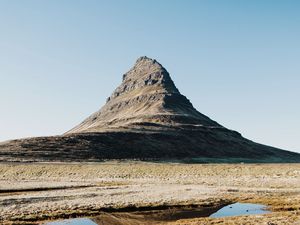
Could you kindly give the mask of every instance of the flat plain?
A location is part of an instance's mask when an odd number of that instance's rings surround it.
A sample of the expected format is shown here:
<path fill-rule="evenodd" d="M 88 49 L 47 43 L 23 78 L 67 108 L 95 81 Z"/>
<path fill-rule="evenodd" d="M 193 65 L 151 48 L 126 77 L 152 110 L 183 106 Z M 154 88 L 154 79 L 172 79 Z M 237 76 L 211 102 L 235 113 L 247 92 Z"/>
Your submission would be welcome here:
<path fill-rule="evenodd" d="M 260 224 L 272 225 L 279 224 L 300 224 L 300 164 L 196 164 L 156 163 L 129 161 L 110 161 L 99 163 L 0 163 L 0 224 L 39 224 L 62 218 L 91 217 L 101 220 L 109 221 L 113 224 Z M 265 204 L 272 212 L 268 214 L 218 218 L 200 217 L 190 216 L 186 218 L 178 218 L 167 216 L 159 211 L 167 209 L 171 212 L 189 208 L 196 209 L 204 215 L 208 214 L 224 206 L 236 202 Z M 148 213 L 138 214 L 142 211 L 147 212 L 157 212 L 154 214 Z"/>

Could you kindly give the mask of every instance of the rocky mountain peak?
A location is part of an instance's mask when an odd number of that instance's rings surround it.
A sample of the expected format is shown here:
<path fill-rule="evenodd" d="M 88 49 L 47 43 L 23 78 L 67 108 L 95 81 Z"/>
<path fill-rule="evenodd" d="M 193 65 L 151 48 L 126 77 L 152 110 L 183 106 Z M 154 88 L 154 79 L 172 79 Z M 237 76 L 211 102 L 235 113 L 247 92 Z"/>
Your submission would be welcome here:
<path fill-rule="evenodd" d="M 165 68 L 159 63 L 154 59 L 149 58 L 146 56 L 142 56 L 137 59 L 135 64 L 134 65 L 127 73 L 123 75 L 123 81 L 131 80 L 134 79 L 138 79 L 146 75 L 147 74 L 149 74 L 157 72 L 167 72 Z"/>
<path fill-rule="evenodd" d="M 135 65 L 138 64 L 145 64 L 149 63 L 154 64 L 156 63 L 160 65 L 155 59 L 152 59 L 146 56 L 143 56 L 139 57 L 136 61 Z"/>
<path fill-rule="evenodd" d="M 156 89 L 157 92 L 170 93 L 179 93 L 179 92 L 171 78 L 167 70 L 158 62 L 154 59 L 149 58 L 145 56 L 141 56 L 143 57 L 139 57 L 134 65 L 127 73 L 123 75 L 123 79 L 122 83 L 113 93 L 109 98 L 107 102 L 120 96 L 128 93 L 132 91 L 136 91 L 138 89 L 144 89 L 144 93 L 152 89 Z"/>
<path fill-rule="evenodd" d="M 219 127 L 221 126 L 196 110 L 188 99 L 179 92 L 166 69 L 158 62 L 154 59 L 143 56 L 138 58 L 135 64 L 128 72 L 123 75 L 123 79 L 121 84 L 112 94 L 107 100 L 106 104 L 98 111 L 93 114 L 80 124 L 67 133 L 112 131 L 124 129 L 131 131 L 138 129 L 140 130 L 145 128 L 145 124 L 152 124 L 156 130 L 158 125 L 170 127 L 183 125 L 202 126 L 215 126 Z"/>

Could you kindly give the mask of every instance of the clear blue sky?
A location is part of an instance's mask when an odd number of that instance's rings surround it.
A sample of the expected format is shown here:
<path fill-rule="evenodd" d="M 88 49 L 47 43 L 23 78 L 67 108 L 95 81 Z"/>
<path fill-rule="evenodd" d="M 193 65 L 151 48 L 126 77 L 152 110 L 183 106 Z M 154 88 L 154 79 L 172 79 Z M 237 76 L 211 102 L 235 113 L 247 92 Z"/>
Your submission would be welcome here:
<path fill-rule="evenodd" d="M 203 1 L 153 0 L 149 1 L 133 0 L 119 1 L 81 0 L 63 0 L 33 1 L 1 0 L 0 6 L 0 140 L 24 137 L 60 134 L 71 128 L 104 104 L 106 99 L 121 81 L 122 76 L 133 64 L 138 57 L 144 55 L 155 58 L 167 68 L 180 91 L 190 99 L 198 110 L 227 127 L 239 131 L 246 137 L 255 141 L 295 151 L 300 151 L 300 1 L 282 0 L 220 1 L 212 0 Z"/>

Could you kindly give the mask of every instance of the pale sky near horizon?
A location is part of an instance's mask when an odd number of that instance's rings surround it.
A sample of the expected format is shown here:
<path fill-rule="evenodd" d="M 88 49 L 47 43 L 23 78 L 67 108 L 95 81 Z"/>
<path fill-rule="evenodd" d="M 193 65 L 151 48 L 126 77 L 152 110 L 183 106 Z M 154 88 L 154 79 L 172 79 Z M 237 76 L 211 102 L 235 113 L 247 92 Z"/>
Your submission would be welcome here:
<path fill-rule="evenodd" d="M 190 99 L 196 109 L 228 128 L 239 131 L 245 137 L 257 142 L 293 151 L 300 151 L 300 24 L 300 1 L 258 0 L 248 1 L 230 0 L 226 1 L 216 0 L 199 1 L 161 0 L 142 1 L 138 0 L 106 0 L 51 0 L 46 1 L 30 0 L 22 1 L 12 0 L 8 1 L 0 0 L 0 141 L 24 137 L 61 134 L 73 127 L 102 106 L 106 99 L 121 82 L 122 75 L 130 69 L 138 57 L 145 55 L 158 60 L 170 73 L 173 80 L 181 92 Z"/>

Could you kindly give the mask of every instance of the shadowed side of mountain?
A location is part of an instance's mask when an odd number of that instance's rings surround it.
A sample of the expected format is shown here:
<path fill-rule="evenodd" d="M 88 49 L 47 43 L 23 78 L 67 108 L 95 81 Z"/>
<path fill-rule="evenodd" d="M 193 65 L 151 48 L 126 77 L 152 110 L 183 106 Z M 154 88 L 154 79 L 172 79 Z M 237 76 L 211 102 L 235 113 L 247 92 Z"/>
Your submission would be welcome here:
<path fill-rule="evenodd" d="M 47 137 L 39 137 L 35 138 L 14 140 L 0 144 L 0 161 L 99 161 L 111 159 L 131 159 L 153 161 L 188 162 L 203 163 L 217 163 L 222 162 L 226 163 L 247 162 L 251 163 L 256 162 L 272 163 L 293 162 L 300 162 L 300 156 L 299 154 L 270 147 L 258 144 L 241 137 L 239 133 L 225 129 L 220 129 L 208 130 L 205 128 L 194 130 L 182 130 L 174 132 L 146 133 L 148 132 L 120 132 L 71 134 L 63 136 Z"/>

